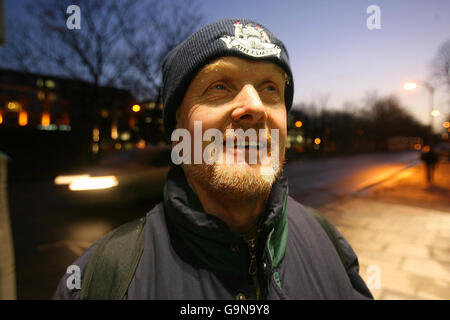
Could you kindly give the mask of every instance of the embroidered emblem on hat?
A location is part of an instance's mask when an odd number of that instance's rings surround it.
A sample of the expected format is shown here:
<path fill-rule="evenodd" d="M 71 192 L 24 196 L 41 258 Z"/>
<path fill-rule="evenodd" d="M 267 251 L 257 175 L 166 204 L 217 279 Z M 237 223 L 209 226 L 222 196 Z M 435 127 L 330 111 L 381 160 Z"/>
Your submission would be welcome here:
<path fill-rule="evenodd" d="M 257 57 L 261 57 L 273 55 L 280 57 L 281 49 L 280 47 L 270 42 L 270 40 L 267 34 L 260 25 L 253 26 L 250 24 L 244 25 L 238 20 L 234 25 L 234 36 L 227 35 L 220 38 L 227 46 L 227 48 L 234 48 L 250 56 Z"/>

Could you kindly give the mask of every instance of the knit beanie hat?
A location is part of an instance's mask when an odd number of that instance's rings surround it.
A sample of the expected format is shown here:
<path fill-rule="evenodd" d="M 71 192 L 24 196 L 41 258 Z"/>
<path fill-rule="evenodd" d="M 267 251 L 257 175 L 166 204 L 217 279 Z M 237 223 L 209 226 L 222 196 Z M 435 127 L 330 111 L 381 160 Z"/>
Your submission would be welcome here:
<path fill-rule="evenodd" d="M 223 19 L 210 24 L 196 32 L 168 53 L 163 63 L 162 68 L 163 79 L 162 96 L 164 108 L 163 113 L 165 132 L 169 141 L 176 124 L 176 111 L 183 99 L 186 91 L 191 81 L 202 67 L 220 57 L 227 56 L 234 56 L 254 60 L 260 60 L 272 62 L 280 66 L 287 73 L 288 79 L 285 90 L 285 104 L 288 112 L 292 105 L 294 87 L 292 74 L 290 66 L 288 53 L 283 43 L 270 31 L 259 23 L 246 19 Z"/>

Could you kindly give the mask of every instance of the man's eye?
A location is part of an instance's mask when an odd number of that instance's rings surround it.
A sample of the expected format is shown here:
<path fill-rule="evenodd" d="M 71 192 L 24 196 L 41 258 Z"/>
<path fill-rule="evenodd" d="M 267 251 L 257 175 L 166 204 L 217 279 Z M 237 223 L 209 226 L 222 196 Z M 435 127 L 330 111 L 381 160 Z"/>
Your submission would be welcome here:
<path fill-rule="evenodd" d="M 263 90 L 268 91 L 277 91 L 277 88 L 273 85 L 268 85 L 266 86 L 265 86 Z"/>
<path fill-rule="evenodd" d="M 213 97 L 219 96 L 221 97 L 229 92 L 229 88 L 226 84 L 221 82 L 217 82 L 212 84 L 207 88 L 203 94 L 207 94 L 215 96 Z"/>
<path fill-rule="evenodd" d="M 212 86 L 212 89 L 221 90 L 226 90 L 225 86 L 221 84 L 216 84 Z"/>

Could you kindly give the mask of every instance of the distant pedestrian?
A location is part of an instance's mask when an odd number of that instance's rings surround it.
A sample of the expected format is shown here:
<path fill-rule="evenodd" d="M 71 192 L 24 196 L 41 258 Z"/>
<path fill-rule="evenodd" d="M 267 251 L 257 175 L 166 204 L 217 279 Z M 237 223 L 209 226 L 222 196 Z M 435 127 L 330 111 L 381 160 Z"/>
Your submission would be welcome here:
<path fill-rule="evenodd" d="M 438 156 L 430 146 L 425 146 L 422 151 L 421 158 L 421 160 L 425 163 L 426 169 L 426 175 L 428 183 L 433 183 L 434 178 L 434 174 L 435 168 L 438 162 Z"/>

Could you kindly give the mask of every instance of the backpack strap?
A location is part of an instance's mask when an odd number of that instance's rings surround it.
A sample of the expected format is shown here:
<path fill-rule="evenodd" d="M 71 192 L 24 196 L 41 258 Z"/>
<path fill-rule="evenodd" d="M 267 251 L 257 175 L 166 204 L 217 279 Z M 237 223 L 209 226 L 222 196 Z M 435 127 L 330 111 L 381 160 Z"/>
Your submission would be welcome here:
<path fill-rule="evenodd" d="M 317 210 L 312 208 L 313 207 L 306 207 L 307 210 L 315 219 L 321 226 L 326 233 L 333 244 L 346 270 L 348 266 L 347 265 L 345 261 L 343 250 L 339 241 L 338 235 L 337 235 L 333 225 Z"/>
<path fill-rule="evenodd" d="M 89 262 L 84 273 L 80 294 L 80 299 L 115 300 L 121 300 L 125 295 L 132 279 L 143 251 L 144 243 L 144 236 L 145 216 L 120 226 L 108 234 L 99 244 Z"/>

